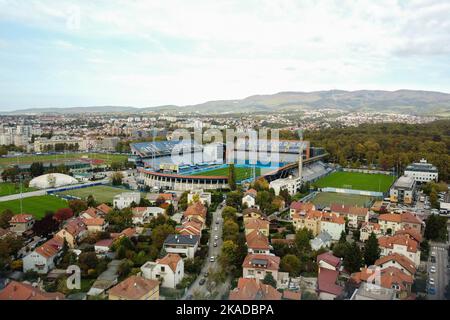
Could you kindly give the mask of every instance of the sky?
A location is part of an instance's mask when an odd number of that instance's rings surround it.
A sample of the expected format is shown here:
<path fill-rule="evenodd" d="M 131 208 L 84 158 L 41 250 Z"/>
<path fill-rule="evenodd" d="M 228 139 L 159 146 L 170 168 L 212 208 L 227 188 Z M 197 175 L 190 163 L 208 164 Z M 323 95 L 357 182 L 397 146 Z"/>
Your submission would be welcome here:
<path fill-rule="evenodd" d="M 162 1 L 142 0 L 45 0 L 0 0 L 0 111 L 37 107 L 99 106 L 110 105 L 145 107 L 174 104 L 187 105 L 200 103 L 211 100 L 238 99 L 257 94 L 268 94 L 284 91 L 308 91 L 337 89 L 348 90 L 371 89 L 387 90 L 412 89 L 450 92 L 450 0 L 379 0 L 375 1 L 317 0 L 166 0 Z"/>

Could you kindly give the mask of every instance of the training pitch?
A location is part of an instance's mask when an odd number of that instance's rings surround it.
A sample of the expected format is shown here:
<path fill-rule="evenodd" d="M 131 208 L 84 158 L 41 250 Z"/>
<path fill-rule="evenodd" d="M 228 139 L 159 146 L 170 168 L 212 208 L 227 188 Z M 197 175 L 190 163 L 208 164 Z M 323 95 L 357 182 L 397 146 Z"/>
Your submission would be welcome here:
<path fill-rule="evenodd" d="M 229 172 L 229 167 L 221 167 L 223 168 L 214 169 L 198 172 L 192 174 L 190 175 L 212 176 L 227 176 L 228 178 Z M 240 181 L 252 178 L 252 168 L 248 167 L 235 167 L 234 169 L 237 182 L 238 181 Z M 255 170 L 256 177 L 260 176 L 261 172 L 260 168 L 256 167 Z"/>
<path fill-rule="evenodd" d="M 39 220 L 44 216 L 47 211 L 55 211 L 59 209 L 68 207 L 68 202 L 55 196 L 46 195 L 44 196 L 40 196 L 25 198 L 22 199 L 22 205 L 23 209 L 22 212 L 25 213 L 32 214 L 35 218 Z M 20 199 L 10 201 L 0 202 L 0 213 L 6 209 L 10 209 L 12 211 L 17 214 L 21 212 L 20 210 Z"/>
<path fill-rule="evenodd" d="M 114 196 L 121 193 L 126 192 L 130 192 L 129 190 L 107 186 L 92 186 L 94 187 L 89 187 L 70 190 L 58 193 L 62 195 L 67 195 L 79 198 L 85 201 L 89 195 L 92 195 L 97 202 L 105 202 L 112 203 Z"/>
<path fill-rule="evenodd" d="M 395 177 L 390 175 L 378 174 L 374 174 L 351 172 L 334 172 L 327 176 L 322 178 L 315 182 L 314 181 L 314 186 L 321 188 L 328 187 L 340 188 L 358 190 L 381 192 L 387 192 L 395 179 Z"/>
<path fill-rule="evenodd" d="M 372 197 L 368 196 L 357 195 L 327 192 L 320 192 L 310 201 L 313 203 L 317 206 L 317 205 L 324 206 L 329 206 L 334 203 L 355 206 L 369 206 L 373 199 Z"/>

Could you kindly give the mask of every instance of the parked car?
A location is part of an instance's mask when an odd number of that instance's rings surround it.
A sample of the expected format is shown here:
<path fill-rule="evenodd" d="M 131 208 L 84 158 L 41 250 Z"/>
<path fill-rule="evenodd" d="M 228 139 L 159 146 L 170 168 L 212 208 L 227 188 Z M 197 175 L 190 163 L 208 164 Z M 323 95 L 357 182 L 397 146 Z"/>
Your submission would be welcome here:
<path fill-rule="evenodd" d="M 431 285 L 435 285 L 435 281 L 434 278 L 429 278 L 429 284 Z"/>
<path fill-rule="evenodd" d="M 213 245 L 215 247 L 217 247 L 217 242 L 214 242 Z"/>
<path fill-rule="evenodd" d="M 431 266 L 430 271 L 431 273 L 435 273 L 436 271 L 436 267 L 435 266 Z"/>
<path fill-rule="evenodd" d="M 214 262 L 215 261 L 215 257 L 213 256 L 210 257 L 210 262 Z"/>
<path fill-rule="evenodd" d="M 203 278 L 199 281 L 199 285 L 203 285 L 206 281 L 206 280 L 207 279 Z"/>
<path fill-rule="evenodd" d="M 207 272 L 206 273 L 205 271 L 204 276 L 206 279 L 209 275 L 209 273 Z"/>
<path fill-rule="evenodd" d="M 218 240 L 218 235 L 215 235 L 214 238 L 216 240 Z"/>
<path fill-rule="evenodd" d="M 431 294 L 432 295 L 436 294 L 436 290 L 434 286 L 430 286 L 428 289 L 428 294 Z"/>

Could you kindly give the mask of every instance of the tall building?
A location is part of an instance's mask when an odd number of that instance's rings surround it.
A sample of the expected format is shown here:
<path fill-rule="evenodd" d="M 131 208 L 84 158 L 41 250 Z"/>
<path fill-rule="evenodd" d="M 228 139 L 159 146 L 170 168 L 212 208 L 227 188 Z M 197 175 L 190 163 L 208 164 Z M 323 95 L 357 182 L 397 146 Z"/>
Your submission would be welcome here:
<path fill-rule="evenodd" d="M 413 163 L 407 166 L 404 175 L 413 177 L 416 182 L 420 183 L 424 183 L 432 181 L 438 181 L 438 169 L 433 165 L 429 163 L 425 159 L 421 159 L 419 163 Z"/>

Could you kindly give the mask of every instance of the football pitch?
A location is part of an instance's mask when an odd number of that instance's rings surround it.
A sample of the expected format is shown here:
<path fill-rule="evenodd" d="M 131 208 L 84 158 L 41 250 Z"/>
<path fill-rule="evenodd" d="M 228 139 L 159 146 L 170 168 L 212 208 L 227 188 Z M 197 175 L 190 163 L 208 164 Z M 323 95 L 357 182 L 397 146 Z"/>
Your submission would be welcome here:
<path fill-rule="evenodd" d="M 22 199 L 22 204 L 23 210 L 21 212 L 31 214 L 38 220 L 45 216 L 46 211 L 55 211 L 59 209 L 68 207 L 68 203 L 64 200 L 54 196 L 46 195 L 44 196 L 40 196 L 25 198 Z M 0 215 L 5 209 L 9 209 L 17 214 L 21 213 L 20 208 L 20 199 L 10 201 L 0 202 Z"/>
<path fill-rule="evenodd" d="M 125 192 L 129 192 L 129 190 L 107 186 L 92 186 L 94 187 L 89 187 L 70 190 L 59 193 L 61 195 L 67 195 L 79 198 L 85 201 L 89 195 L 92 195 L 97 202 L 105 202 L 112 203 L 114 196 L 121 193 Z"/>
<path fill-rule="evenodd" d="M 373 191 L 380 192 L 384 192 L 388 191 L 395 178 L 394 176 L 381 174 L 374 174 L 351 172 L 334 172 L 327 176 L 322 178 L 315 182 L 314 181 L 314 186 L 321 188 L 328 187 L 340 188 L 358 190 Z"/>
<path fill-rule="evenodd" d="M 372 202 L 373 198 L 369 196 L 358 195 L 327 192 L 320 192 L 310 201 L 317 206 L 329 206 L 334 203 L 355 206 L 364 206 L 366 207 Z"/>
<path fill-rule="evenodd" d="M 3 182 L 4 183 L 0 183 L 0 196 L 4 196 L 9 195 L 16 194 L 20 193 L 20 187 L 19 183 Z M 22 186 L 22 192 L 29 192 L 37 190 L 33 188 L 27 188 L 29 187 Z"/>
<path fill-rule="evenodd" d="M 190 175 L 214 176 L 227 176 L 228 178 L 229 172 L 229 167 L 222 167 L 222 168 L 207 170 L 208 171 L 197 172 Z M 236 167 L 234 168 L 236 179 L 237 181 L 241 181 L 250 178 L 252 178 L 252 168 L 248 167 Z M 261 169 L 257 167 L 258 168 L 255 168 L 256 177 L 260 176 L 261 172 Z"/>

